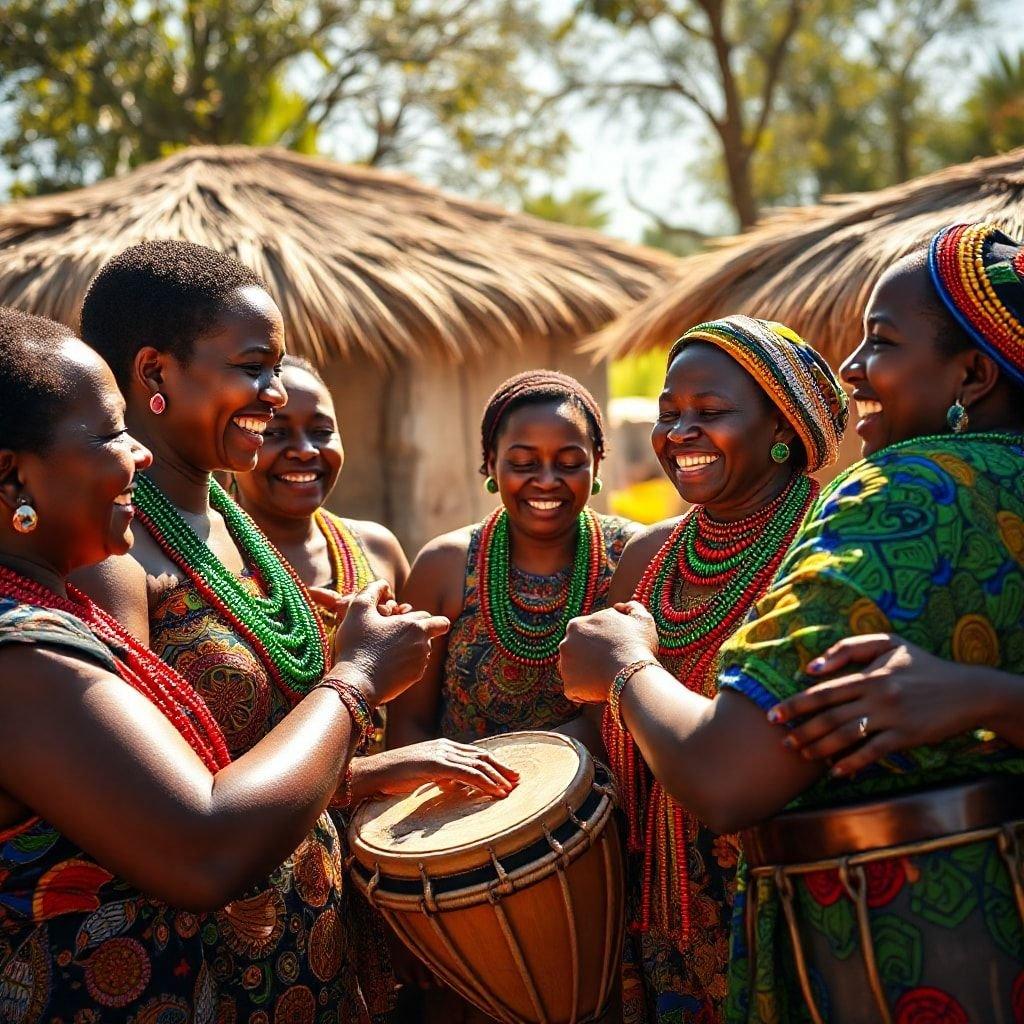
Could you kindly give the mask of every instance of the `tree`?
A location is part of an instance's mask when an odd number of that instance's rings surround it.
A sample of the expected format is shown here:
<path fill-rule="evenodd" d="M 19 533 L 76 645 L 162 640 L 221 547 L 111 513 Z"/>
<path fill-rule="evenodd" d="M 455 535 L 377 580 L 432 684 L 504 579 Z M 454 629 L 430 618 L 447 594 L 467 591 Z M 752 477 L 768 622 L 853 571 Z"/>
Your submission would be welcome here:
<path fill-rule="evenodd" d="M 448 182 L 477 173 L 497 183 L 517 182 L 532 168 L 553 166 L 566 148 L 566 136 L 534 113 L 541 99 L 530 84 L 528 62 L 546 37 L 532 0 L 181 0 L 6 0 L 0 33 L 0 102 L 10 114 L 0 153 L 25 189 L 38 190 L 76 186 L 96 177 L 113 174 L 190 144 L 278 144 L 311 152 L 328 136 L 336 140 L 344 158 L 376 165 L 411 164 Z"/>
<path fill-rule="evenodd" d="M 944 36 L 978 23 L 980 0 L 577 0 L 576 14 L 564 34 L 613 26 L 621 42 L 613 60 L 595 71 L 590 41 L 583 57 L 567 67 L 565 92 L 586 94 L 592 102 L 611 107 L 630 103 L 644 114 L 647 134 L 697 134 L 707 139 L 707 156 L 686 168 L 726 201 L 741 229 L 752 225 L 763 206 L 778 202 L 812 202 L 824 192 L 875 188 L 898 181 L 926 168 L 925 134 L 934 110 L 934 94 L 928 90 L 929 56 Z M 656 219 L 659 232 L 699 241 L 699 234 Z"/>
<path fill-rule="evenodd" d="M 560 199 L 550 192 L 526 198 L 523 203 L 524 212 L 542 219 L 571 225 L 599 230 L 606 227 L 610 219 L 610 215 L 602 206 L 605 195 L 598 189 L 576 189 L 564 199 Z"/>

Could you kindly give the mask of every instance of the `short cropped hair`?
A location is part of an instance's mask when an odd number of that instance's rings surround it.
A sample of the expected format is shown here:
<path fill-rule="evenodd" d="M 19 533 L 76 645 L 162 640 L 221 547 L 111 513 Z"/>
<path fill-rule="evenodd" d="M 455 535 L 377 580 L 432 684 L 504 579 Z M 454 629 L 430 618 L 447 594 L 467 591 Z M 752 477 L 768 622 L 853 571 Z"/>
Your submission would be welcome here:
<path fill-rule="evenodd" d="M 65 325 L 7 307 L 0 307 L 0 447 L 16 451 L 45 452 L 53 439 L 54 424 L 60 418 L 62 406 L 74 395 L 74 382 L 68 380 L 66 364 L 54 357 L 55 348 L 62 342 L 75 336 Z"/>
<path fill-rule="evenodd" d="M 189 242 L 177 240 L 152 240 L 130 247 L 106 263 L 95 276 L 85 298 L 81 315 L 81 337 L 108 362 L 122 390 L 127 390 L 136 353 L 146 345 L 168 352 L 185 365 L 191 357 L 196 340 L 208 331 L 226 306 L 232 292 L 247 286 L 266 287 L 259 275 L 226 254 Z"/>

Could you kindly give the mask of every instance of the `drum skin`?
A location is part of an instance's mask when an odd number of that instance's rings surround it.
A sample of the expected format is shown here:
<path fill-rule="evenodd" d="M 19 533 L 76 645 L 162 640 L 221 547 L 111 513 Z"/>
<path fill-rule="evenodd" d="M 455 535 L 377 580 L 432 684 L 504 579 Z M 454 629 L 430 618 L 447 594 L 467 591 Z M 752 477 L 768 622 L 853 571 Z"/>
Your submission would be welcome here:
<path fill-rule="evenodd" d="M 512 733 L 476 741 L 520 773 L 520 784 L 505 800 L 497 801 L 427 784 L 412 794 L 364 803 L 354 815 L 349 834 L 355 881 L 411 951 L 464 997 L 497 1020 L 513 1024 L 580 1024 L 601 1018 L 614 987 L 620 961 L 624 919 L 624 886 L 620 841 L 613 817 L 614 792 L 607 774 L 577 741 L 552 732 Z"/>

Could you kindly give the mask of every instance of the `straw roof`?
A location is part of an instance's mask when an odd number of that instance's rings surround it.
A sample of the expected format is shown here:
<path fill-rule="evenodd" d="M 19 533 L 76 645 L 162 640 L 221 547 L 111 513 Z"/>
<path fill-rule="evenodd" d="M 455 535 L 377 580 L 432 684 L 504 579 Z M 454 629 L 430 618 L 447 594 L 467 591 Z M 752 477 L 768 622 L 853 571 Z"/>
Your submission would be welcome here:
<path fill-rule="evenodd" d="M 87 284 L 106 259 L 144 238 L 183 238 L 232 253 L 263 276 L 283 312 L 292 349 L 320 361 L 336 354 L 365 354 L 381 362 L 438 349 L 452 360 L 494 346 L 517 346 L 532 338 L 572 341 L 599 329 L 673 276 L 679 261 L 660 252 L 616 241 L 595 232 L 568 227 L 447 195 L 402 176 L 272 149 L 194 148 L 78 191 L 31 199 L 0 207 L 0 301 L 76 326 Z"/>
<path fill-rule="evenodd" d="M 1024 152 L 1023 148 L 996 157 L 976 160 L 876 192 L 828 197 L 821 205 L 775 211 L 746 234 L 716 241 L 710 250 L 683 260 L 681 278 L 620 318 L 585 344 L 587 350 L 607 357 L 669 345 L 691 325 L 731 313 L 743 313 L 784 321 L 837 363 L 855 347 L 861 335 L 861 317 L 874 282 L 892 261 L 925 245 L 936 231 L 951 223 L 991 219 L 1014 237 L 1024 236 Z"/>

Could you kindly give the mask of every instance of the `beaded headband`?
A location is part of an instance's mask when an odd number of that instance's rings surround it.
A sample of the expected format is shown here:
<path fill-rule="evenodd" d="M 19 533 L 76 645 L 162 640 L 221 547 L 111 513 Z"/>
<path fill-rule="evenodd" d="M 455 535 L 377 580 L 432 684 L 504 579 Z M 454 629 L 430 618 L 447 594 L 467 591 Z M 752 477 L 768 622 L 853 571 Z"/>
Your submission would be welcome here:
<path fill-rule="evenodd" d="M 684 347 L 698 340 L 711 343 L 735 359 L 762 387 L 796 432 L 806 452 L 809 472 L 814 472 L 836 461 L 839 453 L 839 444 L 848 418 L 848 399 L 837 378 L 823 357 L 791 329 L 782 324 L 741 315 L 734 315 L 697 325 L 689 330 L 673 345 L 668 358 L 669 365 Z"/>
<path fill-rule="evenodd" d="M 974 344 L 992 358 L 1017 383 L 1024 384 L 1024 248 L 989 222 L 952 225 L 938 232 L 930 243 L 928 264 L 932 281 L 943 302 Z"/>

